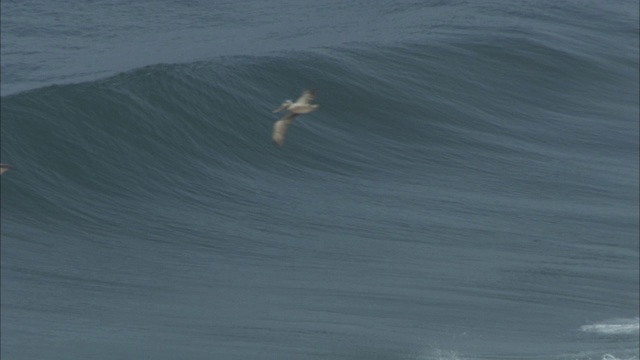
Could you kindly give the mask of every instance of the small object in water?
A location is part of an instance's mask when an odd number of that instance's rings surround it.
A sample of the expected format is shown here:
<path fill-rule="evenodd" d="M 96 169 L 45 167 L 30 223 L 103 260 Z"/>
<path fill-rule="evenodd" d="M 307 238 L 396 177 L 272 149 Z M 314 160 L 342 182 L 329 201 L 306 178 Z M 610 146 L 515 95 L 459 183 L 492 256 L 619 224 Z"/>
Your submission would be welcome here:
<path fill-rule="evenodd" d="M 0 164 L 0 175 L 4 174 L 6 171 L 13 168 L 14 167 L 8 164 Z"/>
<path fill-rule="evenodd" d="M 288 114 L 282 118 L 275 122 L 273 129 L 273 140 L 277 145 L 282 146 L 287 129 L 292 124 L 294 119 L 299 115 L 315 111 L 319 108 L 319 105 L 309 103 L 315 98 L 315 90 L 313 89 L 303 91 L 301 96 L 295 103 L 290 100 L 287 100 L 277 109 L 272 112 L 275 113 L 284 110 L 288 110 Z"/>

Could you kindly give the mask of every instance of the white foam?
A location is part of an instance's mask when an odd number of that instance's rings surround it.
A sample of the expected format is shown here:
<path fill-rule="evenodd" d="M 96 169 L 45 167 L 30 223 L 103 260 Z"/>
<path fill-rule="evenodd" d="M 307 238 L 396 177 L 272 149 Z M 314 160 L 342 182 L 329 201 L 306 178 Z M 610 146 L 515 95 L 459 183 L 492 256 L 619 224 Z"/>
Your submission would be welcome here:
<path fill-rule="evenodd" d="M 441 348 L 437 345 L 433 345 L 428 349 L 426 349 L 420 353 L 415 355 L 410 358 L 416 360 L 470 360 L 469 358 L 461 356 L 457 351 L 447 350 Z"/>
<path fill-rule="evenodd" d="M 602 360 L 637 360 L 637 358 L 636 357 L 630 358 L 619 358 L 614 356 L 610 354 L 605 354 L 604 356 L 603 354 Z"/>
<path fill-rule="evenodd" d="M 580 330 L 584 332 L 591 332 L 603 334 L 609 334 L 613 335 L 622 334 L 634 334 L 639 332 L 640 328 L 640 318 L 636 318 L 634 319 L 616 319 L 600 323 L 582 326 Z M 609 360 L 608 358 L 603 360 Z"/>
<path fill-rule="evenodd" d="M 428 354 L 423 354 L 417 358 L 420 360 L 464 360 L 466 359 L 461 357 L 458 353 L 454 351 L 449 351 L 436 349 L 432 351 Z"/>

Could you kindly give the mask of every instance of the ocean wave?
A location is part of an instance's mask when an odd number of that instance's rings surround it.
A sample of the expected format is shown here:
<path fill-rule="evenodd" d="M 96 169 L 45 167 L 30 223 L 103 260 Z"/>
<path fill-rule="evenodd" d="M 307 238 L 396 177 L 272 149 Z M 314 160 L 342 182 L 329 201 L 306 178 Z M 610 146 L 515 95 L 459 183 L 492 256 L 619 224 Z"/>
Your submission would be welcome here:
<path fill-rule="evenodd" d="M 584 332 L 611 335 L 619 335 L 638 334 L 640 327 L 640 321 L 639 317 L 634 319 L 614 319 L 604 322 L 581 326 L 580 330 Z"/>
<path fill-rule="evenodd" d="M 496 37 L 473 43 L 408 43 L 385 46 L 359 45 L 287 53 L 276 56 L 234 56 L 184 64 L 168 64 L 149 66 L 93 82 L 46 87 L 2 98 L 2 160 L 18 166 L 26 181 L 11 185 L 24 195 L 56 187 L 55 195 L 47 194 L 48 198 L 96 195 L 125 198 L 175 197 L 177 187 L 191 194 L 208 194 L 211 187 L 232 191 L 247 178 L 269 178 L 281 181 L 335 181 L 343 176 L 364 181 L 402 181 L 409 176 L 419 180 L 425 172 L 445 175 L 489 160 L 504 167 L 521 167 L 527 174 L 544 162 L 562 162 L 568 150 L 582 149 L 585 162 L 604 157 L 618 159 L 634 153 L 635 140 L 625 135 L 630 131 L 629 112 L 620 113 L 632 95 L 603 100 L 603 78 L 617 79 L 617 70 L 607 71 L 600 63 L 540 43 Z M 270 131 L 277 117 L 270 112 L 284 99 L 297 97 L 301 89 L 317 87 L 320 111 L 299 118 L 289 132 L 286 146 L 280 150 L 272 145 Z M 616 142 L 602 142 L 599 130 L 621 132 Z M 603 120 L 598 114 L 610 106 L 622 115 Z M 570 189 L 593 191 L 580 184 L 572 183 Z M 543 180 L 548 175 L 538 172 L 532 175 Z M 508 45 L 511 56 L 500 50 Z M 599 99 L 586 104 L 584 98 Z"/>

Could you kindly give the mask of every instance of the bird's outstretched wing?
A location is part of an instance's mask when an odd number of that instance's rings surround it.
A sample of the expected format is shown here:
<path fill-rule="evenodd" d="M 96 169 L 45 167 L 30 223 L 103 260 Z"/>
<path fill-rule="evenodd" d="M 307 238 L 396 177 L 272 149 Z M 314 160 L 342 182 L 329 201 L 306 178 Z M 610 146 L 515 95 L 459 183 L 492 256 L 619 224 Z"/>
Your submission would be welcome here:
<path fill-rule="evenodd" d="M 311 100 L 315 97 L 315 93 L 316 93 L 315 89 L 310 89 L 303 91 L 302 95 L 296 101 L 296 103 L 298 103 L 302 105 L 306 105 L 310 104 Z"/>
<path fill-rule="evenodd" d="M 272 140 L 279 146 L 282 146 L 284 142 L 286 132 L 288 128 L 293 122 L 293 121 L 298 114 L 290 112 L 287 115 L 274 123 Z"/>

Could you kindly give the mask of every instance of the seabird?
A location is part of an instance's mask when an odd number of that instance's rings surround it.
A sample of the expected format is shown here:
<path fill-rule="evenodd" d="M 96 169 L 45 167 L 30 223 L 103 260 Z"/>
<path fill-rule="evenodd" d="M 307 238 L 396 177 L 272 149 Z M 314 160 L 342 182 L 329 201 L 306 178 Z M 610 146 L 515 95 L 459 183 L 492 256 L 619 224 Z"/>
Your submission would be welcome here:
<path fill-rule="evenodd" d="M 13 166 L 6 164 L 0 164 L 0 175 L 4 174 L 6 171 L 12 168 L 13 168 Z"/>
<path fill-rule="evenodd" d="M 315 96 L 315 90 L 313 89 L 303 91 L 302 95 L 294 102 L 287 100 L 278 108 L 272 112 L 275 113 L 287 109 L 289 113 L 279 120 L 275 122 L 273 129 L 273 141 L 280 146 L 284 143 L 285 134 L 288 128 L 293 122 L 293 121 L 298 115 L 312 112 L 318 109 L 319 105 L 315 104 L 310 104 L 311 100 L 313 100 Z"/>

